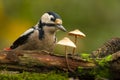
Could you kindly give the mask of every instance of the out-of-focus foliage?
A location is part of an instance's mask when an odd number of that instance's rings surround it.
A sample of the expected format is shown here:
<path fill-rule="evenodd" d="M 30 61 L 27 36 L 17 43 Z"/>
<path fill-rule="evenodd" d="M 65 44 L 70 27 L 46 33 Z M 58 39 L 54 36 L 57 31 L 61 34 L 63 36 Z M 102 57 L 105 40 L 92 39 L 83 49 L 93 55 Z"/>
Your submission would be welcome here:
<path fill-rule="evenodd" d="M 109 39 L 113 37 L 119 37 L 120 35 L 120 1 L 118 0 L 62 0 L 64 1 L 58 0 L 30 0 L 0 0 L 0 46 L 1 48 L 9 46 L 17 37 L 27 29 L 32 26 L 36 24 L 36 23 L 40 18 L 43 13 L 47 11 L 52 11 L 57 12 L 61 16 L 63 20 L 63 24 L 69 32 L 70 31 L 76 29 L 76 28 L 79 29 L 86 34 L 87 37 L 83 39 L 79 39 L 77 46 L 78 46 L 77 51 L 77 53 L 84 52 L 90 52 L 98 47 L 104 42 Z M 67 34 L 63 32 L 58 32 L 57 34 L 58 40 L 59 40 L 65 36 L 67 36 Z M 61 50 L 59 50 L 59 46 L 57 46 L 56 51 Z M 74 37 L 70 37 L 71 39 Z"/>

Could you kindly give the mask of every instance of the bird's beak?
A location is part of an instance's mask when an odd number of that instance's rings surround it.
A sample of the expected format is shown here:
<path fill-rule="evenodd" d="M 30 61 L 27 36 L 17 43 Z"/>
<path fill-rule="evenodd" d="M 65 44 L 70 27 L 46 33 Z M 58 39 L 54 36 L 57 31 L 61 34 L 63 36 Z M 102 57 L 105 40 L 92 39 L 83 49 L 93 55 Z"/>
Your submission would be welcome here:
<path fill-rule="evenodd" d="M 57 28 L 65 32 L 66 32 L 66 29 L 61 25 L 57 24 Z"/>
<path fill-rule="evenodd" d="M 61 19 L 57 19 L 56 18 L 55 23 L 58 29 L 62 30 L 62 31 L 66 32 L 66 30 L 62 25 L 62 20 Z"/>

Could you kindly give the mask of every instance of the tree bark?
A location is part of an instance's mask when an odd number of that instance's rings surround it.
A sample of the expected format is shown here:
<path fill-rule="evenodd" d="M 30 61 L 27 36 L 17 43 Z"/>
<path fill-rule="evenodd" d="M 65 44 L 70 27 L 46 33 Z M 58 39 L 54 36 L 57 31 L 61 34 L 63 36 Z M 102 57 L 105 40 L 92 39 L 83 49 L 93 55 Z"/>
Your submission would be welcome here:
<path fill-rule="evenodd" d="M 5 68 L 9 70 L 27 71 L 34 71 L 36 72 L 47 71 L 56 69 L 64 71 L 69 71 L 66 61 L 65 56 L 64 56 L 49 54 L 47 52 L 41 51 L 16 51 L 12 50 L 14 51 L 0 51 L 0 66 L 1 68 Z M 95 66 L 95 64 L 87 61 L 83 61 L 83 60 L 79 58 L 80 59 L 74 59 L 70 57 L 68 57 L 68 62 L 70 69 L 70 71 L 74 71 L 80 66 L 86 68 L 90 68 Z"/>

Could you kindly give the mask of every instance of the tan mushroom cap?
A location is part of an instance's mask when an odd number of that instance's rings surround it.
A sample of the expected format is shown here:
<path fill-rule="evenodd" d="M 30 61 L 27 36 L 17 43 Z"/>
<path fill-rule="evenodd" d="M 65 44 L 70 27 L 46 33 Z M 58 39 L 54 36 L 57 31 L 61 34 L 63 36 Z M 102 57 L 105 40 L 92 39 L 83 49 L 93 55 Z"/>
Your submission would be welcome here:
<path fill-rule="evenodd" d="M 72 35 L 74 35 L 82 37 L 86 37 L 87 36 L 78 29 L 77 29 L 73 31 L 71 31 L 67 34 Z"/>
<path fill-rule="evenodd" d="M 67 46 L 76 48 L 76 46 L 68 37 L 64 37 L 64 38 L 57 43 L 57 44 Z"/>

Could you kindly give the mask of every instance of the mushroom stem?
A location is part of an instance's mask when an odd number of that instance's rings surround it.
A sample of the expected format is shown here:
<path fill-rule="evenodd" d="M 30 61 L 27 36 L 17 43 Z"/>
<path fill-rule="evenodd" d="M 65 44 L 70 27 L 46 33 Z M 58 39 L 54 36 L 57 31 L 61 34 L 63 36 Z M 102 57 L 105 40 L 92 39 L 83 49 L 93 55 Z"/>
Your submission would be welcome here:
<path fill-rule="evenodd" d="M 66 63 L 69 71 L 70 70 L 71 70 L 69 65 L 67 53 L 67 46 L 65 46 L 65 50 L 66 58 Z"/>
<path fill-rule="evenodd" d="M 75 36 L 75 42 L 74 42 L 76 46 L 77 42 L 77 36 Z M 73 48 L 73 56 L 75 53 L 76 48 Z"/>

